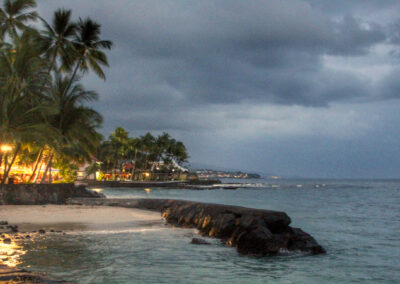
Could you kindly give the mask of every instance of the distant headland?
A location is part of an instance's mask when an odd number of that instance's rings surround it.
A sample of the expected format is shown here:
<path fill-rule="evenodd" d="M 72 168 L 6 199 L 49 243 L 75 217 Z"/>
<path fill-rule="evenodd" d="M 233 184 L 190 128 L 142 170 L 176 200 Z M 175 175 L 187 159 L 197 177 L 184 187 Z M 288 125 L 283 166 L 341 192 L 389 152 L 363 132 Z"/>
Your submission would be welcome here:
<path fill-rule="evenodd" d="M 255 173 L 250 173 L 239 171 L 225 171 L 206 169 L 199 169 L 201 170 L 196 170 L 195 172 L 198 177 L 202 179 L 227 178 L 249 179 L 258 179 L 262 177 L 259 174 Z"/>

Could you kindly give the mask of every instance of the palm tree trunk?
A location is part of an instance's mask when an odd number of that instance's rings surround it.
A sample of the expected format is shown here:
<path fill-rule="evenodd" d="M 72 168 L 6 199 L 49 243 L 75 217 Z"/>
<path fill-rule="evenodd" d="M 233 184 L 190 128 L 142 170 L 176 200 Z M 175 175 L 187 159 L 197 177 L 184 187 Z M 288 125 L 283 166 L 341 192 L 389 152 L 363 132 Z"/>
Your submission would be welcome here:
<path fill-rule="evenodd" d="M 70 87 L 76 76 L 78 70 L 82 62 L 82 60 L 84 56 L 83 54 L 79 59 L 75 68 L 72 76 L 68 84 L 66 89 L 65 90 L 66 93 L 67 91 Z M 84 55 L 86 53 L 85 51 Z"/>
<path fill-rule="evenodd" d="M 28 182 L 28 183 L 32 182 L 33 179 L 35 175 L 38 168 L 40 162 L 41 162 L 43 151 L 43 149 L 41 149 L 37 157 L 34 168 L 32 174 L 29 179 Z"/>
<path fill-rule="evenodd" d="M 44 183 L 47 176 L 47 174 L 49 170 L 49 168 L 51 164 L 53 156 L 53 154 L 54 153 L 50 152 L 48 163 L 47 163 L 45 171 L 40 183 L 42 184 Z"/>
<path fill-rule="evenodd" d="M 33 181 L 33 183 L 36 183 L 38 178 L 40 174 L 40 172 L 42 168 L 43 164 L 42 160 L 41 159 L 39 169 L 38 170 Z"/>
<path fill-rule="evenodd" d="M 50 161 L 49 174 L 49 182 L 51 185 L 52 181 L 52 161 Z"/>
<path fill-rule="evenodd" d="M 56 50 L 50 66 L 49 67 L 48 74 L 50 74 L 53 68 L 56 61 L 57 53 L 58 50 Z"/>
<path fill-rule="evenodd" d="M 14 163 L 21 148 L 21 144 L 19 143 L 18 143 L 14 154 L 12 159 L 8 167 L 7 171 L 4 172 L 4 174 L 1 185 L 3 185 L 8 177 L 9 174 L 11 170 L 12 166 Z M 6 165 L 4 169 L 6 170 Z"/>
<path fill-rule="evenodd" d="M 136 163 L 137 153 L 137 149 L 135 149 L 134 162 L 134 166 L 132 170 L 131 177 L 132 182 L 134 179 L 135 172 L 136 168 Z"/>
<path fill-rule="evenodd" d="M 5 178 L 7 169 L 8 161 L 8 156 L 7 152 L 4 156 L 4 166 L 3 175 L 1 183 L 2 186 L 5 182 Z"/>

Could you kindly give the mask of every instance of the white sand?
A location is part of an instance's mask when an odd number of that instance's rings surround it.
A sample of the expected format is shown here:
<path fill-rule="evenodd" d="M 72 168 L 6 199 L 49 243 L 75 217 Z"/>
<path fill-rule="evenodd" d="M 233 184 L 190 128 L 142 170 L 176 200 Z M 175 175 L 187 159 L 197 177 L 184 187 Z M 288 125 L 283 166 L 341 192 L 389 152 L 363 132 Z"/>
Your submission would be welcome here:
<path fill-rule="evenodd" d="M 112 228 L 116 226 L 121 226 L 126 227 L 146 223 L 156 223 L 161 222 L 161 218 L 160 213 L 136 209 L 115 207 L 97 206 L 53 205 L 48 205 L 40 206 L 4 205 L 0 207 L 0 220 L 8 221 L 9 224 L 18 225 L 20 229 L 31 230 L 37 228 L 51 228 L 65 230 L 73 230 L 77 229 L 81 230 L 90 229 L 103 229 Z"/>

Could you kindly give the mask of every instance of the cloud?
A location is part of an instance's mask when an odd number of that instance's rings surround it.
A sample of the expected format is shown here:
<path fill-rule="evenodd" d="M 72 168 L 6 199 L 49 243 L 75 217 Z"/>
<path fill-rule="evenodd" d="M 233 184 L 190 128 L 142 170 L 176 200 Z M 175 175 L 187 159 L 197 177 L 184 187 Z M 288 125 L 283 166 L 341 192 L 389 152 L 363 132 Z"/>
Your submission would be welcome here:
<path fill-rule="evenodd" d="M 276 162 L 276 169 L 294 173 L 296 169 L 288 166 L 288 162 L 278 164 L 285 152 L 284 146 L 293 154 L 298 151 L 297 163 L 308 160 L 315 162 L 319 156 L 310 154 L 311 148 L 320 149 L 319 154 L 329 145 L 329 152 L 343 152 L 344 144 L 356 140 L 371 152 L 378 142 L 370 138 L 380 132 L 380 121 L 385 121 L 391 127 L 400 122 L 400 118 L 390 116 L 386 111 L 399 96 L 400 86 L 397 79 L 399 72 L 399 13 L 398 1 L 328 1 L 314 0 L 190 1 L 179 0 L 175 1 L 152 0 L 140 1 L 122 0 L 114 1 L 42 0 L 38 2 L 40 14 L 49 20 L 56 7 L 72 8 L 75 18 L 90 16 L 102 24 L 104 38 L 113 40 L 115 48 L 108 54 L 111 68 L 106 71 L 107 79 L 105 83 L 91 74 L 85 78 L 85 85 L 99 92 L 101 99 L 95 106 L 105 117 L 104 134 L 119 124 L 137 135 L 149 131 L 157 132 L 168 131 L 186 142 L 195 160 L 212 159 L 220 154 L 221 158 L 214 160 L 227 165 L 232 164 L 262 167 L 267 162 L 247 163 L 242 153 L 238 159 L 232 157 L 243 150 L 250 157 L 256 157 L 260 151 Z M 354 168 L 356 156 L 349 154 L 349 164 L 335 174 L 343 176 L 346 168 Z M 261 148 L 265 143 L 275 148 L 276 156 Z M 318 168 L 309 166 L 302 174 L 318 173 Z M 368 145 L 359 141 L 359 136 L 375 143 Z M 321 165 L 321 172 L 327 173 L 333 167 Z M 380 105 L 378 118 L 373 114 Z M 392 161 L 388 168 L 400 164 Z M 310 146 L 298 147 L 302 142 Z"/>
<path fill-rule="evenodd" d="M 360 88 L 361 80 L 353 80 L 344 84 L 339 78 L 334 85 L 329 81 L 330 74 L 321 63 L 322 55 L 329 54 L 340 56 L 358 56 L 367 55 L 371 47 L 386 40 L 384 33 L 378 24 L 364 21 L 348 15 L 335 20 L 303 1 L 290 1 L 290 5 L 282 1 L 202 1 L 193 5 L 183 1 L 166 2 L 162 1 L 96 1 L 96 7 L 90 2 L 74 2 L 70 6 L 79 8 L 79 14 L 87 14 L 101 20 L 104 28 L 104 37 L 110 38 L 116 43 L 117 47 L 110 56 L 113 69 L 109 79 L 110 86 L 118 83 L 120 88 L 118 92 L 122 97 L 133 93 L 144 101 L 158 98 L 162 103 L 164 98 L 186 104 L 190 101 L 199 104 L 241 102 L 248 99 L 256 101 L 283 104 L 322 105 L 366 93 Z M 132 78 L 128 81 L 120 82 L 128 75 Z M 337 78 L 346 77 L 346 74 L 335 74 Z"/>

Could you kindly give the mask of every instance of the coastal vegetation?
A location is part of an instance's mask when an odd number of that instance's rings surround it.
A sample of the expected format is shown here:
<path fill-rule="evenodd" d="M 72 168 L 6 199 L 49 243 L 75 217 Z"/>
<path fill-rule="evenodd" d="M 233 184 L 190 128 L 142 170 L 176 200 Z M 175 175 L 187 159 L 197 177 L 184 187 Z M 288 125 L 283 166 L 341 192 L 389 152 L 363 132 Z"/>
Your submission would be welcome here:
<path fill-rule="evenodd" d="M 139 137 L 129 137 L 129 133 L 121 127 L 117 127 L 114 132 L 110 134 L 109 138 L 102 143 L 99 148 L 97 157 L 102 161 L 98 168 L 92 167 L 88 172 L 92 172 L 95 170 L 100 170 L 104 173 L 102 178 L 111 179 L 122 178 L 131 180 L 146 179 L 154 179 L 163 180 L 168 179 L 177 174 L 178 179 L 181 173 L 187 170 L 182 167 L 183 162 L 187 161 L 188 155 L 185 145 L 181 142 L 173 138 L 167 133 L 163 133 L 156 137 L 149 133 Z"/>
<path fill-rule="evenodd" d="M 48 22 L 35 12 L 36 4 L 35 0 L 5 0 L 0 10 L 0 153 L 1 185 L 7 182 L 12 168 L 20 168 L 23 182 L 52 182 L 51 168 L 57 167 L 66 180 L 73 178 L 73 170 L 91 158 L 97 151 L 103 137 L 98 131 L 103 117 L 86 103 L 97 100 L 98 96 L 94 91 L 87 90 L 81 82 L 82 76 L 90 70 L 102 79 L 107 79 L 102 68 L 108 66 L 108 60 L 104 51 L 112 48 L 112 41 L 101 39 L 101 25 L 89 18 L 73 22 L 70 10 L 62 9 L 55 11 L 52 20 Z"/>
<path fill-rule="evenodd" d="M 154 179 L 157 172 L 157 179 L 167 179 L 174 173 L 183 173 L 182 163 L 187 160 L 188 154 L 183 143 L 174 139 L 169 134 L 164 133 L 156 137 L 149 133 L 136 138 L 130 137 L 127 131 L 119 127 L 105 140 L 99 132 L 103 119 L 99 113 L 88 105 L 98 99 L 98 93 L 85 88 L 82 79 L 85 74 L 92 72 L 102 79 L 107 79 L 103 69 L 109 66 L 105 51 L 110 50 L 113 45 L 111 41 L 102 39 L 100 24 L 89 18 L 73 21 L 71 10 L 59 9 L 55 11 L 50 22 L 43 18 L 35 11 L 36 5 L 35 0 L 5 0 L 0 10 L 0 172 L 1 184 L 18 182 L 33 183 L 72 182 L 76 180 L 79 171 L 84 165 L 86 169 L 83 178 L 96 173 L 98 178 L 110 180 L 117 179 Z"/>

